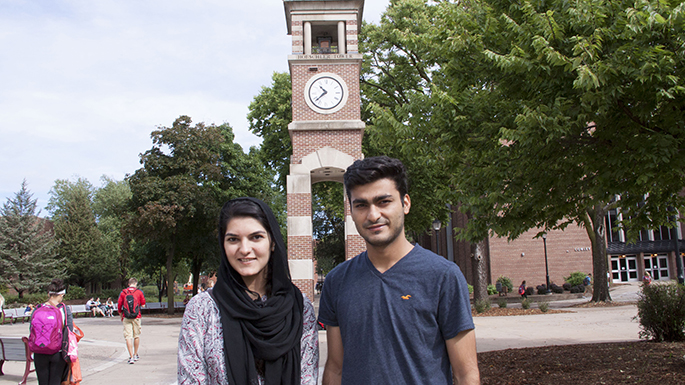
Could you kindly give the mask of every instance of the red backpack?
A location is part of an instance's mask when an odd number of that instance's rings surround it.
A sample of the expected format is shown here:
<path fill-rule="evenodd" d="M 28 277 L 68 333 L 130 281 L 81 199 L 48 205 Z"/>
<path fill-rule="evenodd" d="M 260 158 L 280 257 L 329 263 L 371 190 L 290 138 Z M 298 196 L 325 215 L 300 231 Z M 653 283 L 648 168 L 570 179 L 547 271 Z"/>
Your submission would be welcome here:
<path fill-rule="evenodd" d="M 523 286 L 519 286 L 519 287 L 518 291 L 519 295 L 523 295 L 525 292 L 525 288 Z"/>
<path fill-rule="evenodd" d="M 128 288 L 123 291 L 127 291 L 123 305 L 123 314 L 125 318 L 132 319 L 136 319 L 140 314 L 140 304 L 137 298 L 134 294 L 138 289 L 130 290 Z"/>
<path fill-rule="evenodd" d="M 40 305 L 32 312 L 30 323 L 30 332 L 28 345 L 30 350 L 35 353 L 51 355 L 60 351 L 62 346 L 62 340 L 64 325 L 62 312 L 59 310 L 65 306 L 60 304 L 59 308 L 48 305 Z"/>

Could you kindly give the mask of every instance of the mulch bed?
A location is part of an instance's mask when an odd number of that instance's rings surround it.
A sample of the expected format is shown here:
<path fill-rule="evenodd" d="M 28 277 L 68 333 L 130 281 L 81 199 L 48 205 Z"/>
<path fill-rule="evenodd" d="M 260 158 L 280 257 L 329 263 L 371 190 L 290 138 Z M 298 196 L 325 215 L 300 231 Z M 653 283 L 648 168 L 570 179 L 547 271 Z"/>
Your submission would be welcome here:
<path fill-rule="evenodd" d="M 516 349 L 478 353 L 478 358 L 482 385 L 519 384 L 537 385 L 584 384 L 639 384 L 680 385 L 685 383 L 685 342 L 661 343 L 643 341 L 637 342 L 588 344 Z"/>
<path fill-rule="evenodd" d="M 531 348 L 511 349 L 479 353 L 478 358 L 482 385 L 524 384 L 529 385 L 555 385 L 571 383 L 584 384 L 641 384 L 680 385 L 685 384 L 685 342 L 658 342 L 641 341 L 637 342 L 605 343 L 555 346 Z M 558 313 L 570 311 L 551 309 L 544 313 L 537 309 L 524 309 L 492 308 L 486 312 L 478 314 L 474 312 L 474 316 L 503 316 Z M 616 302 L 588 302 L 572 306 L 584 308 L 633 305 L 636 303 Z"/>

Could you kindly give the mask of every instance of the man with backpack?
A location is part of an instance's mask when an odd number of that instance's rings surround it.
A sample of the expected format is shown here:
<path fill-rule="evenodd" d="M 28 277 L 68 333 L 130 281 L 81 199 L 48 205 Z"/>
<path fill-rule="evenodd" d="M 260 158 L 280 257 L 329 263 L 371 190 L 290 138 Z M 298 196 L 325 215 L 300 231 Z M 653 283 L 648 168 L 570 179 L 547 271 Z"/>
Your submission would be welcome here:
<path fill-rule="evenodd" d="M 129 286 L 122 291 L 118 299 L 118 311 L 122 318 L 122 322 L 124 327 L 124 337 L 126 341 L 127 347 L 130 357 L 127 363 L 133 364 L 139 359 L 138 352 L 140 343 L 139 338 L 141 331 L 141 308 L 145 306 L 145 298 L 143 292 L 137 288 L 138 280 L 132 277 L 128 282 Z"/>
<path fill-rule="evenodd" d="M 588 292 L 591 297 L 593 295 L 593 291 L 591 273 L 588 273 L 585 278 L 584 277 L 583 284 L 585 289 L 583 294 L 584 298 Z"/>

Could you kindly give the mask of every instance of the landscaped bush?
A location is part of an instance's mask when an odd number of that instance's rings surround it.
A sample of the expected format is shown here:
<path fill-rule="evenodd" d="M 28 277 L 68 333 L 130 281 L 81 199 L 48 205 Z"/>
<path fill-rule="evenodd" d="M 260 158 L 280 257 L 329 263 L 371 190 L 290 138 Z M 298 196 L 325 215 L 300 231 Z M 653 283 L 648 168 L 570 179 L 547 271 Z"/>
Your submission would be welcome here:
<path fill-rule="evenodd" d="M 586 288 L 582 285 L 577 285 L 571 287 L 570 293 L 583 293 L 585 289 Z"/>
<path fill-rule="evenodd" d="M 549 309 L 549 302 L 544 301 L 539 303 L 538 304 L 539 309 L 543 312 L 547 312 Z"/>
<path fill-rule="evenodd" d="M 521 301 L 522 309 L 529 309 L 531 305 L 529 300 L 526 298 Z"/>
<path fill-rule="evenodd" d="M 477 313 L 482 313 L 490 309 L 491 307 L 491 303 L 489 299 L 483 299 L 479 300 L 475 300 L 474 307 Z"/>
<path fill-rule="evenodd" d="M 13 308 L 24 307 L 28 304 L 41 304 L 47 301 L 48 297 L 48 293 L 33 293 L 31 294 L 24 294 L 22 299 L 18 299 L 18 295 L 9 295 L 5 296 L 5 308 Z"/>
<path fill-rule="evenodd" d="M 548 294 L 547 293 L 547 288 L 545 284 L 542 284 L 536 287 L 537 291 L 537 294 L 542 295 Z"/>
<path fill-rule="evenodd" d="M 674 283 L 668 284 L 654 284 L 643 286 L 638 298 L 638 313 L 637 317 L 641 329 L 639 333 L 640 338 L 658 341 L 681 341 L 685 340 L 685 287 Z"/>
<path fill-rule="evenodd" d="M 86 294 L 85 289 L 79 286 L 73 286 L 69 285 L 66 291 L 66 293 L 64 299 L 65 300 L 85 299 L 86 298 Z"/>
<path fill-rule="evenodd" d="M 513 285 L 511 279 L 505 276 L 500 276 L 497 280 L 498 283 L 499 281 L 502 285 L 507 287 L 508 291 L 509 292 L 513 292 Z"/>
<path fill-rule="evenodd" d="M 491 284 L 488 284 L 487 289 L 488 296 L 489 295 L 497 294 L 498 293 L 495 285 Z"/>
<path fill-rule="evenodd" d="M 550 288 L 553 293 L 562 294 L 564 291 L 565 290 L 561 287 L 553 283 L 551 283 L 550 286 Z"/>
<path fill-rule="evenodd" d="M 562 285 L 563 289 L 563 290 L 568 291 L 570 291 L 572 286 L 572 285 L 567 282 Z"/>
<path fill-rule="evenodd" d="M 508 304 L 506 299 L 505 298 L 502 298 L 498 299 L 498 306 L 501 308 L 506 308 Z"/>
<path fill-rule="evenodd" d="M 143 294 L 145 295 L 146 301 L 148 301 L 147 298 L 157 298 L 159 294 L 159 289 L 154 285 L 149 285 L 151 286 L 146 286 L 142 287 Z"/>
<path fill-rule="evenodd" d="M 574 272 L 572 272 L 569 277 L 564 277 L 565 282 L 570 284 L 571 286 L 575 286 L 582 285 L 584 279 L 587 275 L 586 273 L 578 271 Z"/>
<path fill-rule="evenodd" d="M 468 290 L 470 294 L 472 294 L 474 290 L 473 286 L 469 284 L 467 284 Z"/>
<path fill-rule="evenodd" d="M 527 295 L 531 295 L 535 294 L 535 289 L 532 287 L 527 287 L 526 289 L 526 293 Z"/>

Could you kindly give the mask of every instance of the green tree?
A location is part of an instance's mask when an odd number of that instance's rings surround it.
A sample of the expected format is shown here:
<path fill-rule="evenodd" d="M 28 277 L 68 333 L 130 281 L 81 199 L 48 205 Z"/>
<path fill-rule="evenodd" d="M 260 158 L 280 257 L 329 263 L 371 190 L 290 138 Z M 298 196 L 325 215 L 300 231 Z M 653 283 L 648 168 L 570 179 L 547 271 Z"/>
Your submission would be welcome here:
<path fill-rule="evenodd" d="M 128 178 L 132 194 L 132 207 L 134 211 L 130 223 L 130 230 L 139 242 L 155 241 L 164 251 L 167 282 L 173 282 L 173 265 L 181 253 L 189 238 L 189 230 L 195 217 L 208 218 L 217 213 L 217 203 L 215 193 L 215 187 L 222 178 L 219 156 L 220 146 L 224 139 L 219 128 L 198 123 L 193 128 L 190 117 L 182 116 L 174 121 L 172 127 L 162 127 L 151 134 L 153 147 L 141 155 L 141 168 Z M 169 284 L 167 288 L 169 314 L 174 312 L 174 305 L 173 285 Z"/>
<path fill-rule="evenodd" d="M 232 130 L 228 123 L 218 126 L 199 123 L 192 127 L 190 117 L 181 116 L 169 127 L 162 127 L 151 134 L 154 147 L 141 155 L 142 167 L 128 178 L 132 193 L 132 208 L 134 212 L 129 223 L 129 231 L 141 245 L 151 241 L 155 243 L 154 250 L 164 249 L 164 269 L 166 276 L 169 313 L 173 312 L 173 297 L 174 267 L 185 258 L 192 270 L 196 284 L 204 262 L 210 260 L 217 267 L 219 259 L 208 257 L 218 255 L 216 227 L 219 209 L 226 200 L 241 196 L 255 196 L 271 204 L 275 202 L 272 186 L 273 175 L 261 164 L 257 154 L 253 151 L 246 155 L 238 144 L 234 143 Z"/>
<path fill-rule="evenodd" d="M 28 190 L 26 180 L 24 180 L 20 190 L 15 195 L 14 199 L 8 198 L 0 211 L 0 284 L 9 285 L 18 292 L 19 298 L 23 298 L 24 293 L 30 293 L 48 285 L 53 278 L 61 278 L 64 273 L 63 260 L 57 256 L 56 247 L 58 243 L 55 239 L 48 221 L 38 217 L 36 199 L 32 199 L 32 195 Z"/>
<path fill-rule="evenodd" d="M 314 250 L 314 254 L 317 264 L 317 273 L 325 275 L 334 267 L 338 264 L 345 261 L 345 245 L 344 228 L 345 224 L 343 187 L 341 183 L 331 182 L 322 182 L 314 185 L 312 189 L 313 235 L 316 241 Z"/>
<path fill-rule="evenodd" d="M 116 181 L 104 175 L 101 179 L 102 186 L 95 190 L 92 206 L 97 220 L 97 226 L 103 237 L 103 247 L 102 252 L 107 254 L 107 258 L 115 262 L 113 270 L 122 282 L 128 277 L 129 265 L 130 240 L 125 231 L 126 220 L 132 215 L 129 210 L 132 194 L 127 180 Z"/>
<path fill-rule="evenodd" d="M 79 178 L 75 181 L 63 180 L 56 180 L 50 191 L 50 197 L 47 208 L 52 214 L 51 218 L 54 223 L 55 236 L 60 243 L 57 249 L 59 255 L 64 259 L 67 272 L 67 281 L 83 287 L 88 283 L 96 283 L 111 282 L 116 276 L 115 261 L 112 255 L 106 250 L 103 235 L 97 225 L 92 206 L 92 200 L 94 192 L 93 186 L 85 178 Z"/>
<path fill-rule="evenodd" d="M 431 69 L 422 86 L 424 91 L 396 106 L 372 105 L 380 138 L 398 144 L 411 138 L 410 156 L 432 150 L 448 172 L 456 200 L 471 217 L 468 228 L 460 236 L 474 241 L 490 231 L 514 239 L 529 228 L 556 229 L 575 223 L 585 228 L 593 245 L 594 301 L 608 300 L 604 218 L 610 208 L 621 210 L 629 236 L 642 228 L 670 224 L 668 206 L 682 211 L 683 162 L 684 102 L 683 71 L 683 2 L 633 1 L 523 1 L 514 3 L 498 1 L 425 2 L 417 0 L 397 0 L 380 23 L 391 29 L 385 33 L 400 40 L 400 44 L 423 62 L 417 70 L 406 66 L 392 69 L 417 75 L 422 68 Z M 426 11 L 428 28 L 406 17 L 410 9 Z M 387 74 L 375 70 L 374 75 L 387 80 Z"/>
<path fill-rule="evenodd" d="M 248 119 L 251 132 L 263 139 L 260 149 L 264 162 L 277 173 L 277 185 L 281 191 L 285 193 L 286 183 L 286 178 L 289 173 L 290 163 L 290 158 L 292 154 L 292 145 L 287 125 L 292 121 L 292 91 L 290 74 L 275 72 L 272 77 L 272 82 L 269 87 L 263 86 L 249 107 Z"/>

